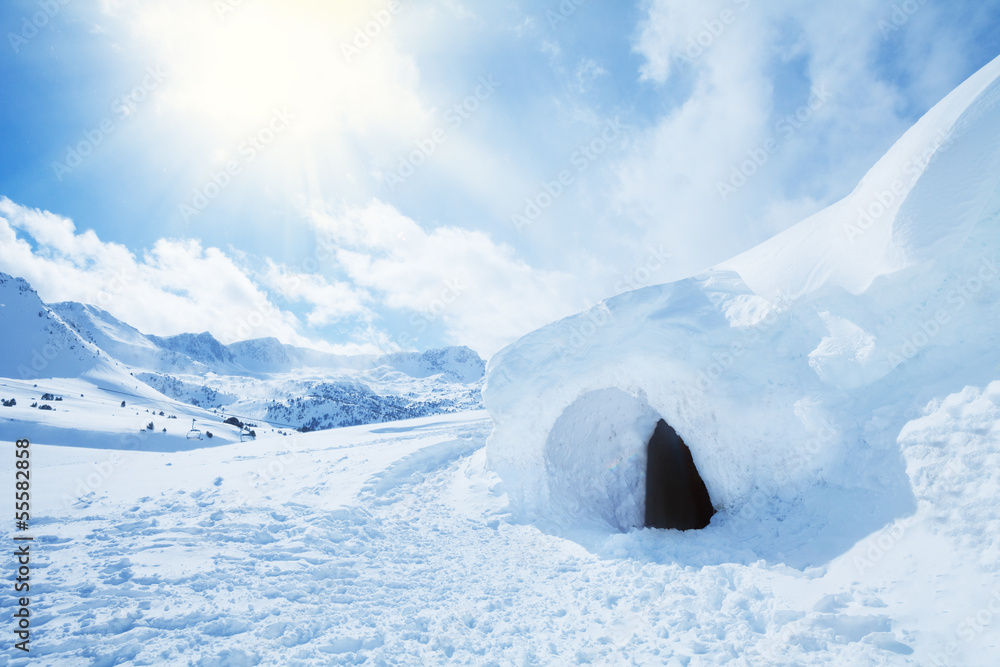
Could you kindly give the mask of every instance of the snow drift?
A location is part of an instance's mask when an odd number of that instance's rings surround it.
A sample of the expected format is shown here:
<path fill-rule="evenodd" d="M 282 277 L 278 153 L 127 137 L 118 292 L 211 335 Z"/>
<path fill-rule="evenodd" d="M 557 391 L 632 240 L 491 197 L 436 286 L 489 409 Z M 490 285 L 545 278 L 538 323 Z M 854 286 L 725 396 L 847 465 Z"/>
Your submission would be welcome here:
<path fill-rule="evenodd" d="M 932 109 L 892 147 L 849 196 L 755 248 L 695 277 L 622 294 L 589 310 L 539 329 L 501 351 L 490 361 L 483 400 L 496 425 L 487 445 L 488 461 L 504 480 L 514 512 L 526 519 L 560 526 L 585 524 L 619 532 L 641 525 L 645 446 L 659 419 L 665 419 L 687 443 L 718 511 L 709 529 L 730 530 L 750 504 L 769 503 L 771 521 L 798 517 L 797 525 L 830 541 L 826 558 L 912 509 L 914 497 L 896 439 L 903 424 L 931 398 L 995 379 L 998 360 L 1000 249 L 1000 62 L 997 58 Z"/>

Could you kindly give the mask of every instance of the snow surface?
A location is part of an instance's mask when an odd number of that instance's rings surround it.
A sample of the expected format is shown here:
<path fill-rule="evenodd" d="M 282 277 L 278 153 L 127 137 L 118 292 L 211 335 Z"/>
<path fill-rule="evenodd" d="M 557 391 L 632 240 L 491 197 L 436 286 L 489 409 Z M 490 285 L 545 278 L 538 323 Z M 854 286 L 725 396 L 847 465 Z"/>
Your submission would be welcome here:
<path fill-rule="evenodd" d="M 1000 386 L 999 381 L 979 390 L 971 387 L 928 405 L 924 415 L 906 424 L 898 440 L 916 502 L 914 512 L 873 532 L 821 566 L 800 568 L 760 557 L 754 545 L 792 546 L 770 521 L 767 503 L 728 517 L 730 528 L 688 532 L 644 530 L 607 535 L 603 541 L 566 539 L 515 520 L 499 479 L 486 467 L 484 442 L 492 424 L 483 412 L 356 427 L 180 452 L 116 451 L 111 443 L 93 447 L 33 446 L 35 636 L 30 659 L 5 645 L 0 665 L 509 664 L 822 665 L 995 665 L 1000 624 L 1000 583 L 996 575 L 1000 480 Z M 2 615 L 12 614 L 12 596 L 2 596 Z M 107 422 L 95 411 L 92 427 Z"/>

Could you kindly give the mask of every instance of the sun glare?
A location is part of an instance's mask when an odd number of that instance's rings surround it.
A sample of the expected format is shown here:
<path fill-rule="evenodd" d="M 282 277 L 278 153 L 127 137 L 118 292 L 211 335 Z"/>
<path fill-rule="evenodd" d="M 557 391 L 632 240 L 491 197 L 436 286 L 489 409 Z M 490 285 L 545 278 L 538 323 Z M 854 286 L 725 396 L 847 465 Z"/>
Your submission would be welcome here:
<path fill-rule="evenodd" d="M 336 72 L 336 67 L 331 67 L 331 57 L 336 53 L 327 37 L 315 27 L 304 26 L 295 16 L 276 10 L 260 9 L 248 10 L 207 26 L 195 33 L 196 39 L 188 45 L 176 89 L 179 103 L 216 121 L 234 127 L 261 121 L 277 106 L 306 110 L 323 103 L 322 88 Z"/>
<path fill-rule="evenodd" d="M 238 156 L 248 137 L 272 134 L 272 124 L 281 125 L 281 139 L 266 149 L 269 183 L 284 178 L 307 182 L 311 197 L 319 191 L 319 179 L 313 176 L 321 164 L 346 176 L 369 169 L 378 151 L 394 155 L 425 129 L 433 111 L 422 106 L 418 92 L 419 74 L 413 58 L 398 50 L 393 32 L 396 16 L 387 14 L 385 0 L 342 2 L 220 0 L 216 2 L 174 0 L 155 4 L 133 5 L 132 25 L 142 48 L 153 62 L 162 63 L 168 74 L 158 95 L 170 123 L 196 140 L 213 162 L 213 169 Z M 366 138 L 366 152 L 358 153 L 355 138 Z M 192 155 L 193 169 L 205 171 Z"/>
<path fill-rule="evenodd" d="M 139 22 L 142 38 L 153 51 L 153 58 L 166 63 L 171 73 L 165 92 L 170 103 L 181 111 L 193 112 L 232 131 L 267 118 L 275 106 L 294 108 L 307 123 L 320 119 L 335 120 L 379 90 L 395 79 L 406 79 L 406 73 L 395 67 L 391 33 L 393 16 L 385 16 L 359 58 L 345 57 L 344 49 L 351 47 L 358 33 L 378 15 L 385 14 L 385 3 L 359 2 L 320 3 L 303 0 L 280 3 L 262 0 L 236 3 L 222 0 L 212 3 L 172 3 L 143 9 Z"/>

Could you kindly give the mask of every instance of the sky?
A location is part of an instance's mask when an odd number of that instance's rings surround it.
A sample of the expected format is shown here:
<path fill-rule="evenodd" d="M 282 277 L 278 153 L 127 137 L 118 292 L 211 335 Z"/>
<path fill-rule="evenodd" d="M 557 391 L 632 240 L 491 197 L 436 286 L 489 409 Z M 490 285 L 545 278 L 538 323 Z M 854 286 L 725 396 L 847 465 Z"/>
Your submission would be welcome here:
<path fill-rule="evenodd" d="M 1000 1 L 858 0 L 850 3 L 738 0 L 612 2 L 599 0 L 339 0 L 9 0 L 0 10 L 0 271 L 26 278 L 47 303 L 69 300 L 95 304 L 147 334 L 209 331 L 224 342 L 264 336 L 340 353 L 372 353 L 467 344 L 486 358 L 520 336 L 621 292 L 688 277 L 753 246 L 848 194 L 866 172 L 921 115 L 1000 52 Z"/>

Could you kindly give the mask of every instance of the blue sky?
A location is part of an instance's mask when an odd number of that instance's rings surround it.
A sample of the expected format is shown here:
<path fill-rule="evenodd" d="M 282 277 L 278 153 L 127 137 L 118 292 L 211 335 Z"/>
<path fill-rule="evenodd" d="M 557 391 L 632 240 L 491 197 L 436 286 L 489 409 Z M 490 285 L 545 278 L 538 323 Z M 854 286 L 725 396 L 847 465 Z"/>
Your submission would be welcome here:
<path fill-rule="evenodd" d="M 755 244 L 845 195 L 915 119 L 1000 52 L 1000 2 L 858 1 L 849 6 L 789 1 L 722 0 L 613 3 L 594 0 L 471 2 L 453 0 L 347 2 L 239 0 L 104 0 L 98 3 L 14 0 L 0 7 L 4 38 L 0 55 L 0 270 L 27 278 L 46 301 L 89 301 L 151 334 L 209 330 L 222 340 L 274 335 L 287 342 L 355 352 L 467 344 L 487 356 L 525 332 L 626 289 L 682 278 Z"/>

